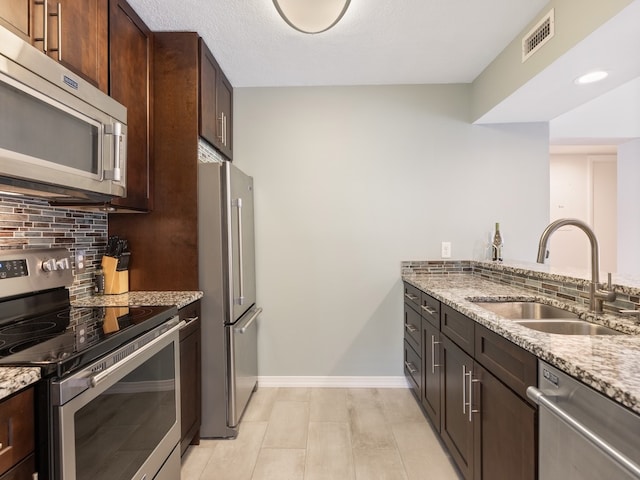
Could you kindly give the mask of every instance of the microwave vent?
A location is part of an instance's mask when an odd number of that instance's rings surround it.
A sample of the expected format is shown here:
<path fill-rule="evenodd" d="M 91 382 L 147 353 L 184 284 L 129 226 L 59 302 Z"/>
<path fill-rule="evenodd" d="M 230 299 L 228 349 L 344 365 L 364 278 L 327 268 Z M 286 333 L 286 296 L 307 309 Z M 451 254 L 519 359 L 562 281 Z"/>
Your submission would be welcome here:
<path fill-rule="evenodd" d="M 522 62 L 526 61 L 531 56 L 537 51 L 549 40 L 554 36 L 555 29 L 554 24 L 554 9 L 551 9 L 522 39 Z"/>

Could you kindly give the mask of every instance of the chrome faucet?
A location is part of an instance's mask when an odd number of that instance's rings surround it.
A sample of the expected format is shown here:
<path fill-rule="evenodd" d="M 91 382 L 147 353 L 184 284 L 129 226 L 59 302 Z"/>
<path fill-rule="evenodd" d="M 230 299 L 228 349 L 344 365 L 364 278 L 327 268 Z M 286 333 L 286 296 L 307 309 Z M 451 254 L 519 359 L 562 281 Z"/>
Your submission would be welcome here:
<path fill-rule="evenodd" d="M 578 227 L 588 236 L 591 247 L 591 274 L 590 297 L 590 310 L 599 313 L 603 313 L 603 305 L 604 301 L 613 302 L 616 298 L 616 292 L 612 290 L 611 281 L 611 276 L 609 273 L 608 282 L 608 286 L 606 290 L 599 289 L 599 254 L 598 243 L 595 234 L 589 225 L 579 219 L 567 219 L 556 220 L 546 227 L 541 236 L 539 243 L 537 259 L 537 263 L 544 263 L 547 252 L 547 246 L 549 238 L 553 232 L 564 226 L 570 225 Z"/>

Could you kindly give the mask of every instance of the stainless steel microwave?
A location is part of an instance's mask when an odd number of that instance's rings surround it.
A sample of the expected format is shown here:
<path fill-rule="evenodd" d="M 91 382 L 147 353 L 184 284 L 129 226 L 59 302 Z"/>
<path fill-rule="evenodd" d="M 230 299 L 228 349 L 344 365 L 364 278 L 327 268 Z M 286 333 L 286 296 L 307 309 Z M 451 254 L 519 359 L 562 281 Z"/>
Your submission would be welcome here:
<path fill-rule="evenodd" d="M 74 199 L 92 201 L 107 201 L 113 198 L 126 196 L 126 161 L 127 115 L 126 108 L 104 93 L 3 27 L 0 27 L 0 192 L 23 194 L 48 198 L 52 200 Z"/>

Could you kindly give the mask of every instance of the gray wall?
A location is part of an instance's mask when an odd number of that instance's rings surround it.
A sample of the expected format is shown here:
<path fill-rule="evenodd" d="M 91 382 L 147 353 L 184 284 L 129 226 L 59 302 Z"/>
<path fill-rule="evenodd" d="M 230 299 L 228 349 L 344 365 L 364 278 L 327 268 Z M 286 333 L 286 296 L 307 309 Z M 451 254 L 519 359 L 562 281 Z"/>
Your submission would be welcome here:
<path fill-rule="evenodd" d="M 495 221 L 500 221 L 505 241 L 505 258 L 534 260 L 539 236 L 548 221 L 549 207 L 548 125 L 532 124 L 479 126 L 470 124 L 470 85 L 434 85 L 426 86 L 315 87 L 293 88 L 243 88 L 234 90 L 234 163 L 255 177 L 258 301 L 264 309 L 259 338 L 260 376 L 394 376 L 402 374 L 402 288 L 400 278 L 400 261 L 440 258 L 440 241 L 451 241 L 453 259 L 482 258 Z"/>

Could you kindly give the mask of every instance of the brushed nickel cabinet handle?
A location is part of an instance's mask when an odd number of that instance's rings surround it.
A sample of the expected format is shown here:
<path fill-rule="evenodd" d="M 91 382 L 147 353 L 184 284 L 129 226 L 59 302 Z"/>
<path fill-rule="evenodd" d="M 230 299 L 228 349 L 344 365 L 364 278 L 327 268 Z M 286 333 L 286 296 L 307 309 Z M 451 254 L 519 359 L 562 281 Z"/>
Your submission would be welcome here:
<path fill-rule="evenodd" d="M 421 305 L 421 309 L 432 315 L 433 315 L 438 312 L 437 311 L 429 306 L 427 305 Z"/>
<path fill-rule="evenodd" d="M 440 364 L 436 364 L 435 359 L 435 351 L 436 345 L 438 345 L 442 342 L 438 341 L 435 341 L 435 335 L 431 335 L 431 358 L 432 374 L 435 374 L 435 368 L 437 367 L 441 367 L 441 365 Z"/>
<path fill-rule="evenodd" d="M 408 299 L 412 301 L 418 300 L 417 299 L 418 297 L 414 295 L 407 293 L 405 293 L 404 296 Z"/>
<path fill-rule="evenodd" d="M 61 62 L 62 60 L 62 11 L 61 3 L 57 3 L 57 8 L 56 13 L 50 13 L 49 16 L 53 17 L 57 17 L 57 25 L 58 29 L 57 34 L 57 39 L 58 41 L 57 48 L 51 48 L 50 51 L 57 52 L 58 61 Z M 48 0 L 44 0 L 45 2 Z"/>
<path fill-rule="evenodd" d="M 411 374 L 416 373 L 417 373 L 418 370 L 413 366 L 413 364 L 407 361 L 405 361 L 405 365 L 408 370 Z"/>
<path fill-rule="evenodd" d="M 48 0 L 36 0 L 35 5 L 43 5 L 43 36 L 34 38 L 34 41 L 43 41 L 43 47 L 42 51 L 47 54 L 48 48 Z"/>
<path fill-rule="evenodd" d="M 414 333 L 418 331 L 418 329 L 413 325 L 409 323 L 405 323 L 405 327 L 409 332 Z"/>

